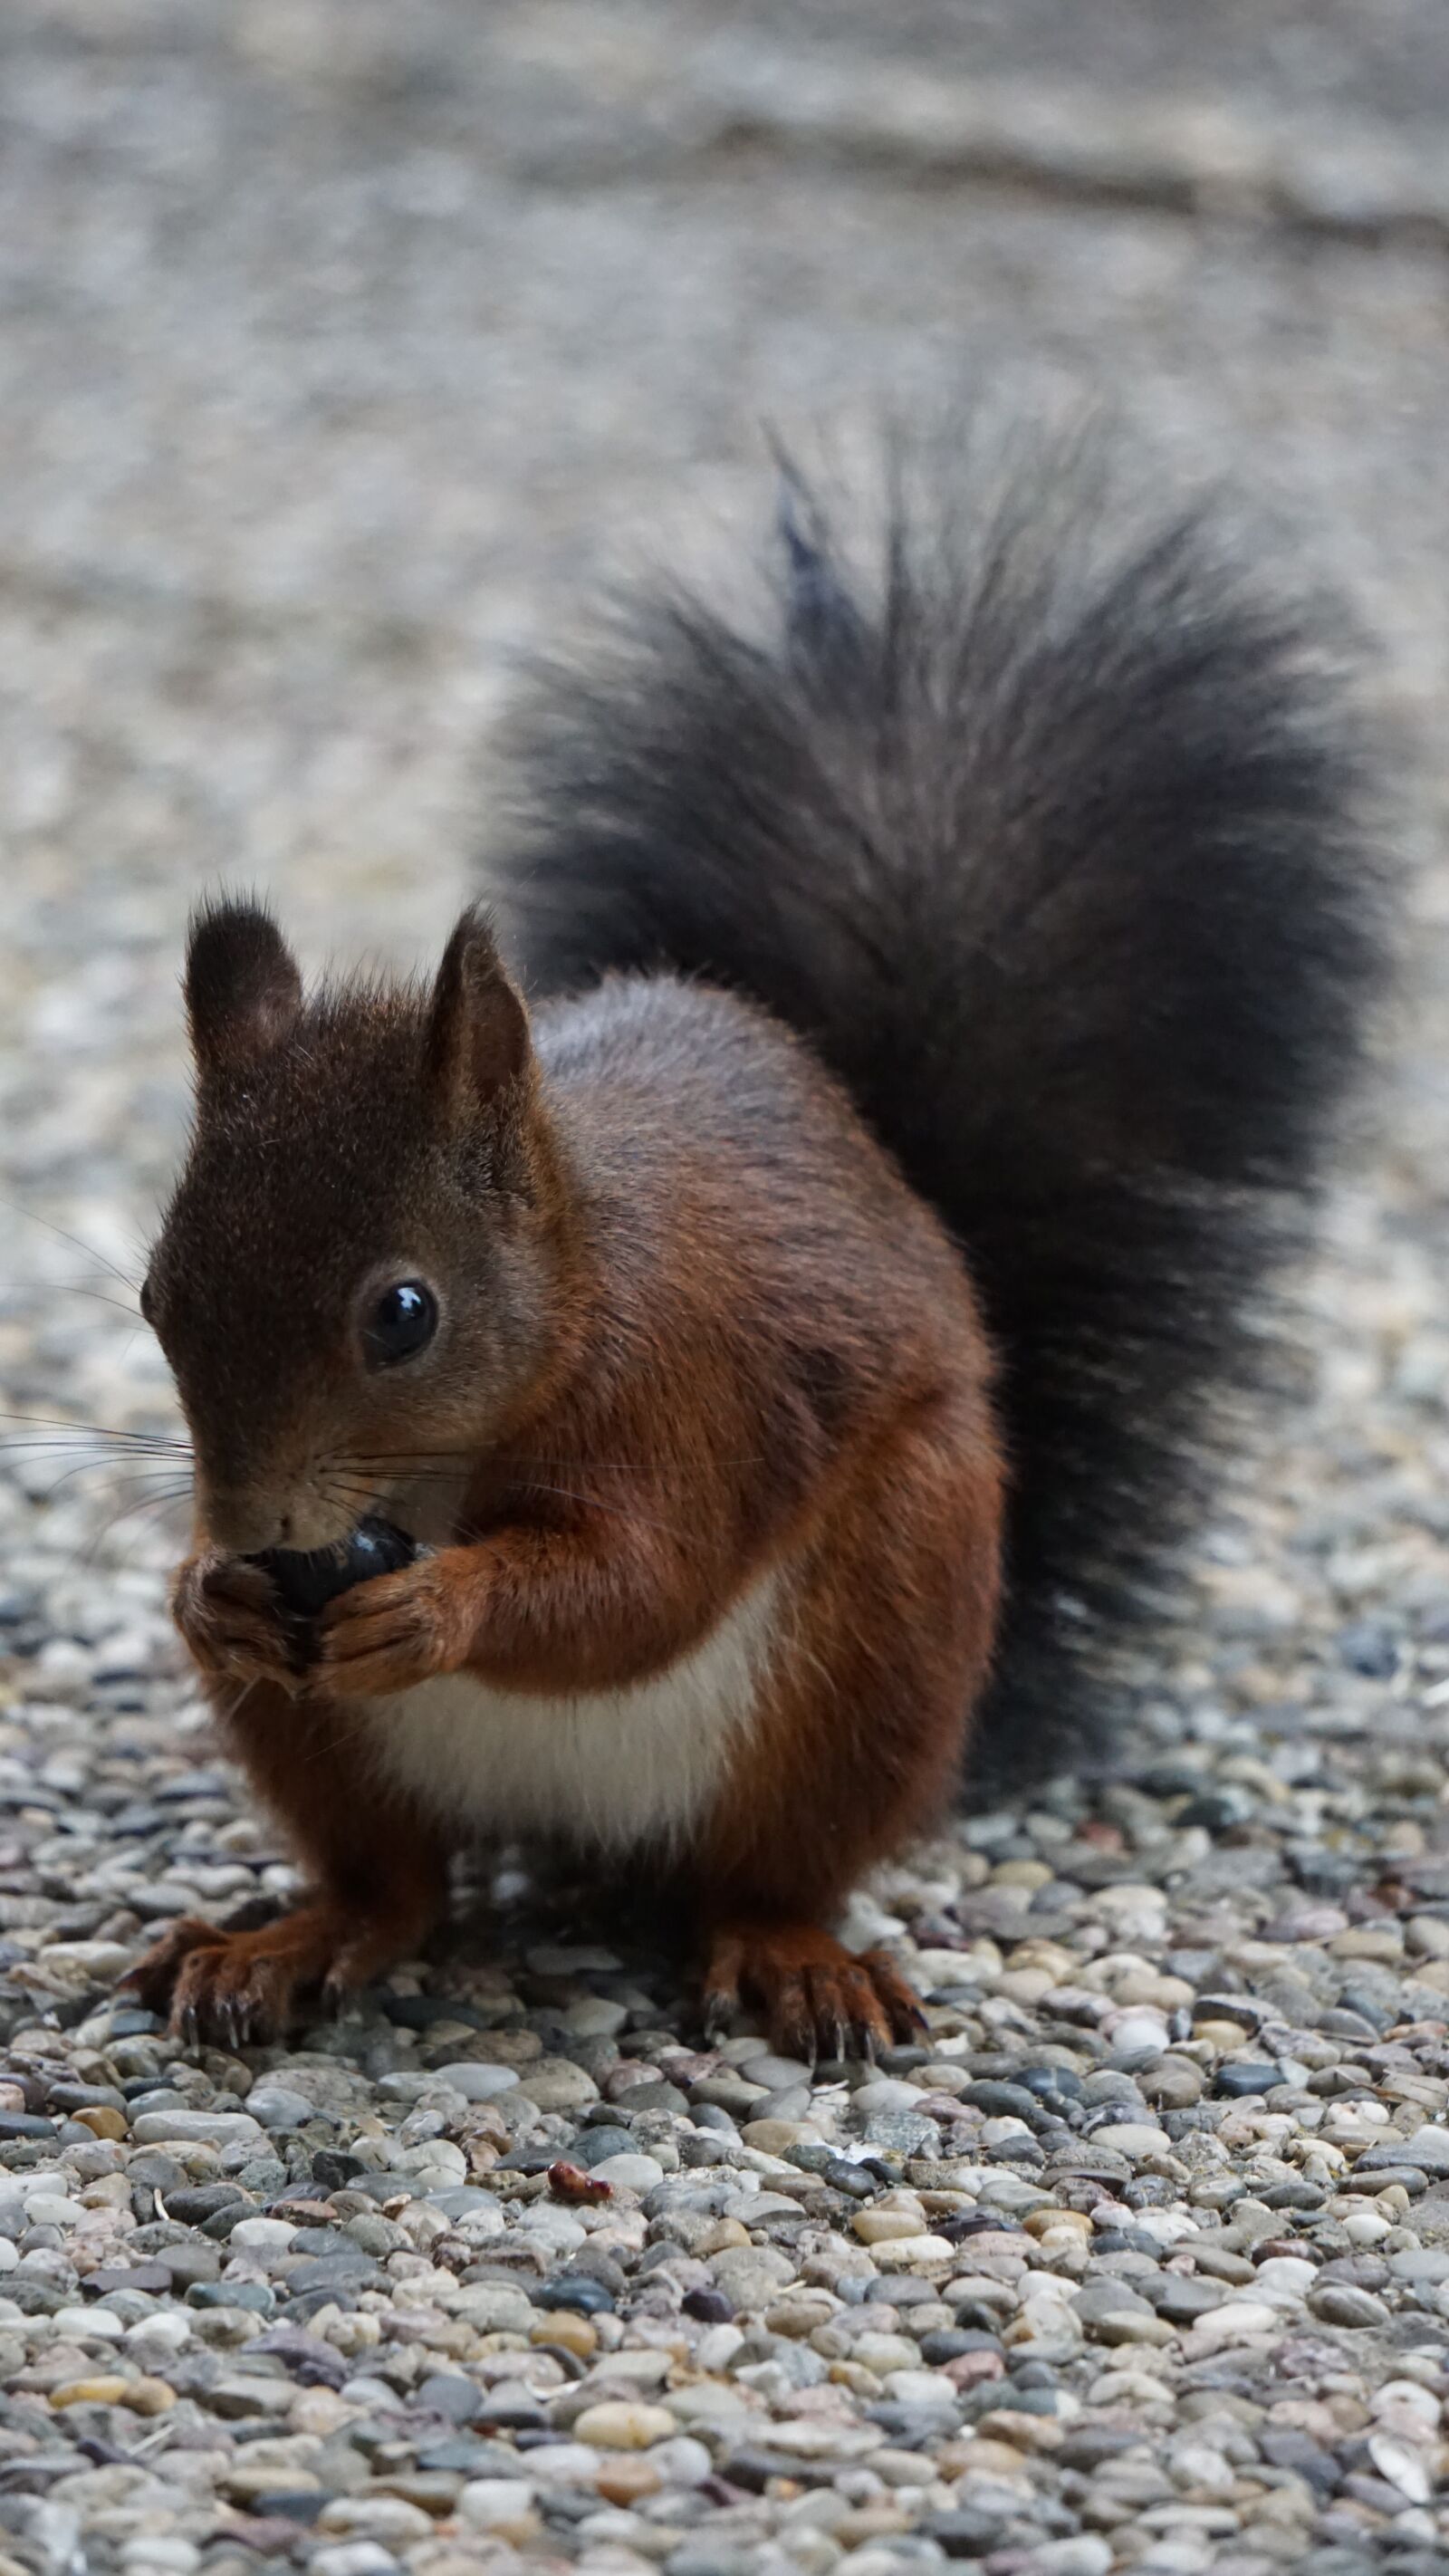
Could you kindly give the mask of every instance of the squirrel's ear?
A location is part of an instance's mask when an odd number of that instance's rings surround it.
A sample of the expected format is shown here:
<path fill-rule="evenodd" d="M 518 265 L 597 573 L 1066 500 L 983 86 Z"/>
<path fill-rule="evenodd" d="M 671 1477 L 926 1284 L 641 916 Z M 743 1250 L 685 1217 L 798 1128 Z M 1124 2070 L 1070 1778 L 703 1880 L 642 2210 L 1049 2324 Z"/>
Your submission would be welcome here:
<path fill-rule="evenodd" d="M 202 1071 L 224 1071 L 240 1067 L 287 1036 L 300 1010 L 303 990 L 298 967 L 276 924 L 263 907 L 246 901 L 209 905 L 193 916 L 186 963 L 185 994 L 191 1039 L 198 1066 Z"/>
<path fill-rule="evenodd" d="M 504 969 L 491 929 L 481 911 L 473 907 L 462 915 L 445 950 L 434 987 L 426 1043 L 426 1068 L 429 1081 L 451 1103 L 486 1102 L 525 1073 L 532 1053 L 525 1004 Z"/>

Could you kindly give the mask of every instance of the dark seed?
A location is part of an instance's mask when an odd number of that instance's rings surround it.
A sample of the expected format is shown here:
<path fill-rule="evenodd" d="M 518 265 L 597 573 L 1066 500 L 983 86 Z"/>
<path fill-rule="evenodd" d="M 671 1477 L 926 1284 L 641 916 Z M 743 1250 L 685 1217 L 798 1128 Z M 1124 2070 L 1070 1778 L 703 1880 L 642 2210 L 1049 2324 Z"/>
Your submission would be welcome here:
<path fill-rule="evenodd" d="M 300 1618 L 312 1618 L 333 1599 L 358 1584 L 409 1565 L 418 1553 L 414 1540 L 383 1519 L 367 1518 L 338 1546 L 313 1553 L 271 1549 L 251 1560 L 271 1576 L 286 1607 Z"/>

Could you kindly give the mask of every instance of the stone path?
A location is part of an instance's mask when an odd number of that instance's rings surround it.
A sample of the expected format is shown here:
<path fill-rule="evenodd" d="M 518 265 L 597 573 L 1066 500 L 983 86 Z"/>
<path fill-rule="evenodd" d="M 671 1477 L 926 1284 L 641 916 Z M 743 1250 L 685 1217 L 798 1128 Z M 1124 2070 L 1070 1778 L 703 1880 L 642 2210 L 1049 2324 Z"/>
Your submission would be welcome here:
<path fill-rule="evenodd" d="M 565 622 L 601 564 L 690 547 L 756 490 L 763 432 L 991 385 L 1026 403 L 1093 373 L 1176 467 L 1238 475 L 1382 639 L 1376 694 L 1401 737 L 1415 957 L 1369 1152 L 1331 1206 L 1304 1333 L 1303 1398 L 1194 1561 L 1194 1613 L 1155 1653 L 1119 1779 L 975 1822 L 889 1877 L 871 1901 L 930 2000 L 929 2045 L 810 2083 L 748 2036 L 699 2054 L 674 1964 L 600 1938 L 585 1900 L 543 1924 L 507 1903 L 488 1931 L 288 2052 L 186 2056 L 109 1991 L 148 1926 L 285 1890 L 285 1862 L 217 1765 L 161 1607 L 175 1536 L 165 1482 L 73 1472 L 74 1453 L 13 1446 L 0 1491 L 0 2570 L 231 2576 L 269 2553 L 329 2576 L 449 2576 L 528 2563 L 685 2576 L 866 2576 L 972 2557 L 992 2576 L 1431 2574 L 1449 2548 L 1449 1806 L 1449 1349 L 1443 1032 L 1449 561 L 1449 20 L 1426 0 L 1165 13 L 1145 0 L 623 6 L 356 0 L 13 0 L 0 27 L 0 1106 L 7 1197 L 0 1372 L 8 1411 L 169 1428 L 167 1393 L 121 1286 L 42 1218 L 131 1274 L 185 1118 L 176 971 L 187 904 L 217 878 L 270 886 L 309 955 L 426 952 L 459 902 L 497 775 L 490 734 L 518 650 Z M 549 2181 L 561 2159 L 612 2187 L 589 2201 Z"/>

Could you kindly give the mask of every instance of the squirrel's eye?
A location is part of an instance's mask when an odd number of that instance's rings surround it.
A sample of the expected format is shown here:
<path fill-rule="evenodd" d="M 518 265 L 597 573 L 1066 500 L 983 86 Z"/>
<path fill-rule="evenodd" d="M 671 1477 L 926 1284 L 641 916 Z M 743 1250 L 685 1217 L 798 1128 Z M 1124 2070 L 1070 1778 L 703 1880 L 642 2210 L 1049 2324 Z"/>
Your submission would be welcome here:
<path fill-rule="evenodd" d="M 362 1339 L 369 1366 L 386 1367 L 414 1356 L 432 1339 L 438 1324 L 438 1306 L 430 1287 L 417 1279 L 394 1283 L 379 1296 L 363 1324 Z"/>

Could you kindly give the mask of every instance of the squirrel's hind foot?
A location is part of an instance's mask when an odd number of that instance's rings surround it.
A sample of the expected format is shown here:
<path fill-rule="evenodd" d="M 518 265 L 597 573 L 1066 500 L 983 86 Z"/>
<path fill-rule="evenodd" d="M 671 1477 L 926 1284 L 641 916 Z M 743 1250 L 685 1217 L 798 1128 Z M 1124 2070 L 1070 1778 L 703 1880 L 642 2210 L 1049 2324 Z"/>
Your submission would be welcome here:
<path fill-rule="evenodd" d="M 872 2060 L 878 2050 L 917 2039 L 926 2025 L 917 1999 L 885 1952 L 849 1953 L 832 1935 L 809 1925 L 731 1923 L 717 1927 L 711 1938 L 704 1980 L 703 2010 L 707 2030 L 720 2030 L 743 2001 L 760 2005 L 768 2018 L 771 2046 L 780 2053 L 808 2062 L 854 2056 Z"/>
<path fill-rule="evenodd" d="M 291 2026 L 303 1997 L 318 1994 L 334 2008 L 395 1959 L 406 1946 L 342 1908 L 324 1901 L 303 1907 L 260 1929 L 228 1931 L 197 1918 L 180 1919 L 121 1980 L 148 2010 L 168 2015 L 171 2032 L 190 2046 L 206 2043 L 234 2049 L 280 2036 Z"/>

